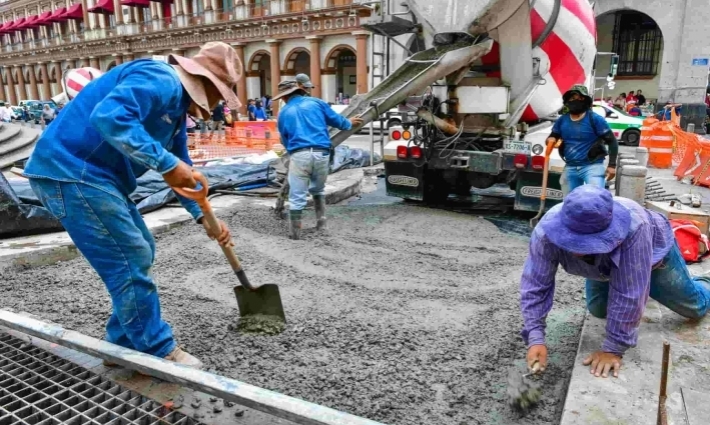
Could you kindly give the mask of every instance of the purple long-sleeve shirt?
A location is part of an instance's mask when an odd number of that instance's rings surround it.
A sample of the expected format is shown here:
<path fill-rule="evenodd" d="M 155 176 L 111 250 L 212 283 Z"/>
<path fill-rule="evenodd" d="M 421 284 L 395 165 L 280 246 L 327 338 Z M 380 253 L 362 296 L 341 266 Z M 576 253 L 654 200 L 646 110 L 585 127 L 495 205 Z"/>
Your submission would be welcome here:
<path fill-rule="evenodd" d="M 607 311 L 606 337 L 602 345 L 602 351 L 621 355 L 629 348 L 636 345 L 639 325 L 649 294 L 652 267 L 661 261 L 676 242 L 669 221 L 660 214 L 647 210 L 634 202 L 623 198 L 613 199 L 631 212 L 630 230 L 625 240 L 612 253 L 593 256 L 593 264 L 586 263 L 583 258 L 562 250 L 551 243 L 540 225 L 536 226 L 531 238 L 529 254 L 525 264 L 521 281 L 521 306 L 524 323 L 523 335 L 528 347 L 545 343 L 546 318 L 552 307 L 555 284 L 555 275 L 560 264 L 567 273 L 598 281 L 609 282 L 609 293 Z M 561 205 L 556 205 L 542 219 L 551 220 L 559 213 Z"/>

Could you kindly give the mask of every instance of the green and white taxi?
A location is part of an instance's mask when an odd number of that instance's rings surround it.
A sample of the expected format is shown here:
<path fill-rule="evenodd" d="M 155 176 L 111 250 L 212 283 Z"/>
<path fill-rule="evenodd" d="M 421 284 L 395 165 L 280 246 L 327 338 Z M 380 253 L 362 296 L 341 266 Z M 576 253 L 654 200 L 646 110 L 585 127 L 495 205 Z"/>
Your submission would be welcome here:
<path fill-rule="evenodd" d="M 632 116 L 624 112 L 618 110 L 602 102 L 596 101 L 593 104 L 593 111 L 605 118 L 611 129 L 615 137 L 623 144 L 634 146 L 638 146 L 640 139 L 642 125 L 644 117 L 640 117 Z"/>

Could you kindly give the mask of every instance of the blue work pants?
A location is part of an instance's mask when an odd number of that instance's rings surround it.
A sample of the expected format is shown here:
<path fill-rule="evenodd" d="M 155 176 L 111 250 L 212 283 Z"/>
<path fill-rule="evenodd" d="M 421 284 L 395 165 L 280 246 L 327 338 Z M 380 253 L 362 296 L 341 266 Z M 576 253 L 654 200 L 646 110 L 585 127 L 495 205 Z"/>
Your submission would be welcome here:
<path fill-rule="evenodd" d="M 49 179 L 32 179 L 29 184 L 41 202 L 61 223 L 78 249 L 102 279 L 111 297 L 113 310 L 106 326 L 107 341 L 159 357 L 164 357 L 171 353 L 176 346 L 171 327 L 162 320 L 157 288 L 151 276 L 151 268 L 155 258 L 155 241 L 133 202 L 127 198 L 122 198 L 86 184 L 62 182 Z"/>
<path fill-rule="evenodd" d="M 564 179 L 566 183 L 562 185 L 566 195 L 576 188 L 585 184 L 595 185 L 600 188 L 605 188 L 606 178 L 606 167 L 604 163 L 597 163 L 583 166 L 574 166 L 566 165 L 564 171 Z"/>
<path fill-rule="evenodd" d="M 697 319 L 704 317 L 710 307 L 710 277 L 695 277 L 691 276 L 677 244 L 675 242 L 673 247 L 657 267 L 651 272 L 650 297 L 683 317 Z M 588 279 L 586 283 L 586 294 L 587 308 L 593 316 L 606 319 L 609 288 L 608 282 L 599 281 Z"/>

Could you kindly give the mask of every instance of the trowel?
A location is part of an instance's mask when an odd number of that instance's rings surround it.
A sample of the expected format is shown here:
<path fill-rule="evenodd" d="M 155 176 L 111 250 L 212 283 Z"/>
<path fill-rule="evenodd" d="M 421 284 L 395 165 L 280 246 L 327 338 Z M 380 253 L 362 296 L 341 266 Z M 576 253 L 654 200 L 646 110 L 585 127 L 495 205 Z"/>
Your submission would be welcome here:
<path fill-rule="evenodd" d="M 241 317 L 252 316 L 268 316 L 277 317 L 284 322 L 286 321 L 278 286 L 274 284 L 267 284 L 256 287 L 250 283 L 233 248 L 229 246 L 220 246 L 240 284 L 234 287 L 234 292 L 236 296 Z M 207 179 L 200 173 L 193 170 L 193 176 L 201 188 L 197 189 L 181 188 L 172 187 L 175 192 L 186 198 L 196 201 L 204 215 L 204 218 L 212 231 L 218 232 L 221 227 L 207 198 L 209 190 Z"/>

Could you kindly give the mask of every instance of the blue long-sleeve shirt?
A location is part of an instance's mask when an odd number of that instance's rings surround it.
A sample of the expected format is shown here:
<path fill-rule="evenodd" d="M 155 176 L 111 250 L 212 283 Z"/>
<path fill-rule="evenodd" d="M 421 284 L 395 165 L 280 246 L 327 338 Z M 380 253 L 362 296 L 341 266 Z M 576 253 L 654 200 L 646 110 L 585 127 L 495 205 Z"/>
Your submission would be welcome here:
<path fill-rule="evenodd" d="M 342 130 L 351 130 L 351 125 L 350 121 L 335 111 L 323 100 L 311 97 L 301 96 L 293 96 L 289 100 L 280 112 L 278 118 L 278 128 L 284 147 L 290 153 L 301 148 L 317 148 L 330 149 L 331 143 L 328 130 L 328 125 Z"/>
<path fill-rule="evenodd" d="M 552 244 L 546 236 L 542 226 L 538 225 L 532 235 L 529 254 L 524 266 L 521 282 L 521 308 L 524 321 L 523 338 L 529 346 L 545 343 L 545 320 L 552 307 L 557 269 L 560 264 L 567 273 L 599 281 L 609 281 L 609 294 L 607 310 L 606 338 L 601 346 L 603 351 L 622 355 L 627 349 L 636 345 L 639 325 L 649 296 L 652 267 L 666 256 L 675 242 L 674 236 L 668 220 L 658 213 L 649 211 L 630 200 L 623 198 L 613 198 L 631 213 L 631 227 L 627 237 L 622 244 L 609 254 L 594 255 L 594 264 L 587 263 L 583 259 Z M 559 213 L 562 205 L 556 205 L 542 219 L 549 220 Z"/>
<path fill-rule="evenodd" d="M 188 153 L 185 116 L 191 101 L 173 68 L 164 62 L 146 59 L 133 61 L 120 65 L 85 86 L 76 98 L 67 104 L 63 111 L 41 136 L 23 174 L 29 177 L 87 184 L 124 199 L 136 189 L 136 177 L 151 169 L 164 174 L 174 169 L 181 160 L 192 166 Z M 196 220 L 203 215 L 196 202 L 178 196 L 179 201 Z"/>

